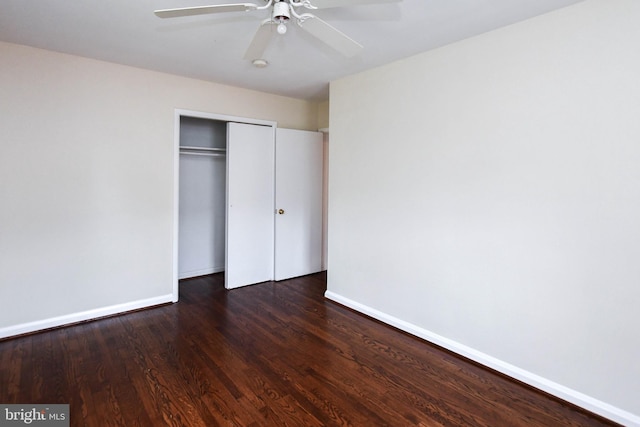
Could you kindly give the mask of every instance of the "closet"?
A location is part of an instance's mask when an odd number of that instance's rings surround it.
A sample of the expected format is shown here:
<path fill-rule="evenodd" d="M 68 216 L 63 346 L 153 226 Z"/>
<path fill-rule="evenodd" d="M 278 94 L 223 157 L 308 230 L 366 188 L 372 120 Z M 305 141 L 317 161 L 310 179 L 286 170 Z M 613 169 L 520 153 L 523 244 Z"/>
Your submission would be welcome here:
<path fill-rule="evenodd" d="M 179 218 L 178 275 L 179 279 L 210 274 L 223 271 L 225 264 L 225 202 L 226 180 L 226 122 L 182 116 L 180 120 L 179 138 L 180 142 L 179 157 Z"/>
<path fill-rule="evenodd" d="M 286 129 L 276 129 L 275 123 L 245 123 L 238 121 L 201 117 L 179 116 L 179 142 L 178 279 L 225 271 L 225 285 L 228 289 L 271 280 L 280 280 L 321 271 L 322 267 L 322 243 L 323 141 L 321 133 Z"/>

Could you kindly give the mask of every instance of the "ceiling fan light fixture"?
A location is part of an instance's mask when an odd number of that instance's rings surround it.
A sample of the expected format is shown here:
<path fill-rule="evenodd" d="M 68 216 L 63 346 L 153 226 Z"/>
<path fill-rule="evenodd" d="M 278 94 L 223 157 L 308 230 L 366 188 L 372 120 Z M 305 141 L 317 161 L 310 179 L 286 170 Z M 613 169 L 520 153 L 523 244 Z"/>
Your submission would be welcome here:
<path fill-rule="evenodd" d="M 291 8 L 288 2 L 284 1 L 279 1 L 274 4 L 272 18 L 274 23 L 278 23 L 277 28 L 278 34 L 283 35 L 287 32 L 287 28 L 285 24 L 290 18 L 291 14 Z"/>

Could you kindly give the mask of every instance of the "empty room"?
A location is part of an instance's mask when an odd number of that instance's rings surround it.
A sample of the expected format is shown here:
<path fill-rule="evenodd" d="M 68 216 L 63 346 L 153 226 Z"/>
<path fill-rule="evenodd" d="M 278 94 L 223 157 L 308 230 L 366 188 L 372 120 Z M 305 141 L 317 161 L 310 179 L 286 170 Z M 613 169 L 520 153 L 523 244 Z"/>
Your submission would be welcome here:
<path fill-rule="evenodd" d="M 634 0 L 253 0 L 160 0 L 89 2 L 1 0 L 0 11 L 0 425 L 38 424 L 42 416 L 63 425 L 309 426 L 316 425 L 640 426 L 640 166 L 640 3 Z"/>

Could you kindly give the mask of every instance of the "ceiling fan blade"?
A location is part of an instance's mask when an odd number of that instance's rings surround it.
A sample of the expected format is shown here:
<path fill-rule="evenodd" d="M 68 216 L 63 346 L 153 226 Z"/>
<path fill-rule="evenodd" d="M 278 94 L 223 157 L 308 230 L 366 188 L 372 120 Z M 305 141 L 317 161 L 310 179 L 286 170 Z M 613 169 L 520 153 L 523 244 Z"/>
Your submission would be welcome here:
<path fill-rule="evenodd" d="M 374 4 L 395 3 L 403 1 L 401 0 L 310 0 L 311 4 L 319 9 L 339 7 L 344 7 L 360 5 L 367 4 Z"/>
<path fill-rule="evenodd" d="M 244 59 L 249 60 L 261 59 L 275 31 L 273 23 L 270 19 L 266 19 L 260 26 L 256 32 L 244 56 Z"/>
<path fill-rule="evenodd" d="M 352 57 L 359 53 L 363 48 L 363 46 L 324 21 L 312 15 L 309 15 L 299 26 L 317 38 L 347 57 Z"/>
<path fill-rule="evenodd" d="M 154 11 L 155 15 L 161 18 L 168 18 L 217 13 L 228 12 L 241 12 L 254 10 L 258 8 L 257 5 L 250 3 L 240 3 L 238 4 L 228 4 L 204 6 L 156 10 Z"/>

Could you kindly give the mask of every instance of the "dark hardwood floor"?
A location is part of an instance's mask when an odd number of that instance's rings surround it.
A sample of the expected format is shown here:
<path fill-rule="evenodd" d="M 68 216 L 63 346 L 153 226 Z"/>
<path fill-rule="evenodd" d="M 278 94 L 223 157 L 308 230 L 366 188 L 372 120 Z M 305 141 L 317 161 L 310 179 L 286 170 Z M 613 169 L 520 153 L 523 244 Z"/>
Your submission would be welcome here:
<path fill-rule="evenodd" d="M 426 343 L 324 299 L 325 277 L 322 273 L 301 278 L 225 291 L 221 274 L 181 281 L 179 303 L 21 337 L 0 341 L 0 403 L 70 403 L 72 426 L 368 426 L 600 426 L 615 425 Z"/>

